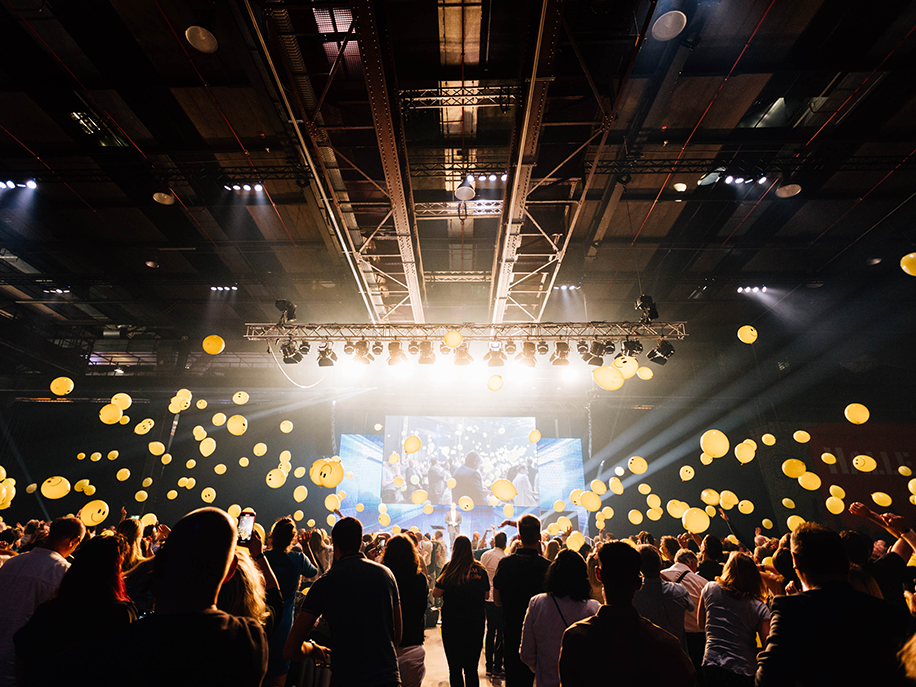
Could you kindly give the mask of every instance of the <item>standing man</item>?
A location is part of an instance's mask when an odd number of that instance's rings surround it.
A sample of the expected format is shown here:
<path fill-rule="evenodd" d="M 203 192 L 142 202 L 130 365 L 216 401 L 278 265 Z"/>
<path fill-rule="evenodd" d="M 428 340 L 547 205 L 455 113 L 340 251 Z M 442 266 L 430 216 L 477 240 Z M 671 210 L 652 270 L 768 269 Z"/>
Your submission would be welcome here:
<path fill-rule="evenodd" d="M 537 594 L 546 591 L 546 572 L 550 562 L 541 555 L 540 538 L 541 521 L 533 515 L 523 515 L 518 522 L 520 546 L 513 555 L 507 556 L 499 562 L 493 581 L 493 598 L 495 605 L 503 608 L 504 656 L 507 687 L 532 687 L 535 675 L 520 659 L 519 652 L 524 619 L 530 599 Z"/>
<path fill-rule="evenodd" d="M 452 499 L 455 503 L 463 496 L 469 496 L 477 507 L 488 503 L 479 469 L 481 461 L 479 454 L 473 451 L 468 453 L 463 464 L 454 472 L 455 486 L 452 490 Z"/>
<path fill-rule="evenodd" d="M 669 582 L 681 585 L 685 588 L 694 604 L 697 608 L 703 588 L 709 581 L 697 574 L 698 560 L 696 554 L 688 549 L 679 549 L 674 556 L 674 564 L 661 572 L 661 576 Z M 705 627 L 699 627 L 695 611 L 684 614 L 684 631 L 688 654 L 693 662 L 697 672 L 699 682 L 705 648 Z"/>
<path fill-rule="evenodd" d="M 15 651 L 13 636 L 31 617 L 38 605 L 50 599 L 56 591 L 70 564 L 66 560 L 77 548 L 85 533 L 85 528 L 78 518 L 62 518 L 52 522 L 46 543 L 25 553 L 8 559 L 0 569 L 0 685 L 7 687 L 15 684 Z"/>
<path fill-rule="evenodd" d="M 454 546 L 455 539 L 460 535 L 460 527 L 462 520 L 462 516 L 457 510 L 457 504 L 452 502 L 450 510 L 446 517 L 446 525 L 448 529 L 450 546 Z"/>
<path fill-rule="evenodd" d="M 311 586 L 284 648 L 284 659 L 299 660 L 310 657 L 319 663 L 331 661 L 333 687 L 398 687 L 400 683 L 396 648 L 401 642 L 402 620 L 398 589 L 393 575 L 387 567 L 368 560 L 360 551 L 363 527 L 358 519 L 347 517 L 337 521 L 332 530 L 334 563 L 330 570 Z M 333 651 L 307 640 L 319 616 L 323 616 L 330 626 Z"/>
<path fill-rule="evenodd" d="M 447 489 L 448 473 L 439 464 L 436 456 L 430 456 L 430 466 L 427 474 L 429 491 L 429 498 L 431 503 L 438 505 L 445 503 L 444 499 Z"/>
<path fill-rule="evenodd" d="M 490 583 L 490 589 L 486 598 L 486 622 L 485 659 L 487 675 L 498 676 L 504 675 L 503 668 L 503 617 L 502 608 L 496 605 L 493 600 L 493 582 L 499 563 L 506 555 L 505 550 L 507 539 L 506 534 L 502 532 L 495 533 L 493 547 L 481 555 L 481 563 L 487 571 Z"/>

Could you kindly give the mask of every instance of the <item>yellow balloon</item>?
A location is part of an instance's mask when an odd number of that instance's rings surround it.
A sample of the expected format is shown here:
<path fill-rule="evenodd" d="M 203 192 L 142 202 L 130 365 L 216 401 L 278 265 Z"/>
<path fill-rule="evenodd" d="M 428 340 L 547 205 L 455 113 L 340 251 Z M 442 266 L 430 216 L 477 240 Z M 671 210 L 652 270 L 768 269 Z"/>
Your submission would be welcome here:
<path fill-rule="evenodd" d="M 105 424 L 111 425 L 116 424 L 119 422 L 123 414 L 122 409 L 116 405 L 110 403 L 104 406 L 103 406 L 99 413 L 100 420 Z"/>
<path fill-rule="evenodd" d="M 294 476 L 295 478 L 300 479 L 305 476 L 306 471 L 304 467 L 297 467 L 294 472 Z"/>
<path fill-rule="evenodd" d="M 265 443 L 259 441 L 253 448 L 253 454 L 259 457 L 265 455 L 267 451 L 267 447 Z"/>
<path fill-rule="evenodd" d="M 900 267 L 908 276 L 916 276 L 916 251 L 903 256 L 900 261 Z"/>
<path fill-rule="evenodd" d="M 689 532 L 698 534 L 706 531 L 710 525 L 710 519 L 707 513 L 698 508 L 688 508 L 681 517 L 683 528 Z"/>
<path fill-rule="evenodd" d="M 386 527 L 390 524 L 391 518 L 387 513 L 381 513 L 378 518 L 379 523 L 382 527 Z"/>
<path fill-rule="evenodd" d="M 454 478 L 450 478 L 447 482 L 447 486 L 449 489 L 453 489 L 456 487 L 457 483 L 455 479 Z"/>
<path fill-rule="evenodd" d="M 560 531 L 557 523 L 552 523 L 548 525 L 547 531 L 550 536 L 556 536 Z"/>
<path fill-rule="evenodd" d="M 404 481 L 402 477 L 399 476 L 394 479 L 394 484 L 397 488 L 398 487 L 402 486 L 404 483 Z"/>
<path fill-rule="evenodd" d="M 585 539 L 581 532 L 577 531 L 573 531 L 569 536 L 566 543 L 568 549 L 574 551 L 578 551 L 585 543 Z"/>
<path fill-rule="evenodd" d="M 500 479 L 493 482 L 491 486 L 491 490 L 494 496 L 503 501 L 511 501 L 517 494 L 517 490 L 513 483 L 506 479 Z"/>
<path fill-rule="evenodd" d="M 636 375 L 641 380 L 647 381 L 652 379 L 654 375 L 653 371 L 650 367 L 642 366 L 637 368 Z"/>
<path fill-rule="evenodd" d="M 117 481 L 126 481 L 130 476 L 130 470 L 126 468 L 122 468 L 117 471 L 116 476 Z"/>
<path fill-rule="evenodd" d="M 708 506 L 705 506 L 704 510 L 710 518 L 713 518 L 716 514 L 716 508 L 710 505 L 706 505 Z"/>
<path fill-rule="evenodd" d="M 355 507 L 355 510 L 358 512 L 362 512 L 364 509 L 364 504 L 360 503 L 357 503 Z"/>
<path fill-rule="evenodd" d="M 145 435 L 154 427 L 155 423 L 151 418 L 146 418 L 137 424 L 134 428 L 134 433 L 138 435 Z"/>
<path fill-rule="evenodd" d="M 88 478 L 83 478 L 85 479 L 81 479 L 74 483 L 73 490 L 77 492 L 83 492 L 84 490 L 90 483 Z"/>
<path fill-rule="evenodd" d="M 749 444 L 745 443 L 737 444 L 734 449 L 735 456 L 740 463 L 745 464 L 751 462 L 755 456 L 755 449 Z"/>
<path fill-rule="evenodd" d="M 788 517 L 787 522 L 787 526 L 790 531 L 794 532 L 797 527 L 806 521 L 800 516 L 793 514 Z"/>
<path fill-rule="evenodd" d="M 714 458 L 718 458 L 726 455 L 730 447 L 728 437 L 722 432 L 715 429 L 709 429 L 701 436 L 700 443 L 701 448 L 705 453 Z"/>
<path fill-rule="evenodd" d="M 719 505 L 720 501 L 720 497 L 719 493 L 715 489 L 707 488 L 702 490 L 700 497 L 703 502 L 704 503 L 710 506 L 715 506 Z"/>
<path fill-rule="evenodd" d="M 458 500 L 458 505 L 461 509 L 465 511 L 469 511 L 473 509 L 475 505 L 471 497 L 467 496 L 463 496 Z"/>
<path fill-rule="evenodd" d="M 751 501 L 744 499 L 746 500 L 741 500 L 738 504 L 738 508 L 739 512 L 746 515 L 751 514 L 754 510 L 754 505 Z"/>
<path fill-rule="evenodd" d="M 912 469 L 906 466 L 898 466 L 898 472 L 901 476 L 908 477 L 912 475 Z"/>
<path fill-rule="evenodd" d="M 493 375 L 488 378 L 487 384 L 487 388 L 491 391 L 495 392 L 501 390 L 504 384 L 502 376 L 498 375 Z"/>
<path fill-rule="evenodd" d="M 562 500 L 558 500 L 554 502 L 553 507 L 554 511 L 559 513 L 565 511 L 565 504 Z"/>
<path fill-rule="evenodd" d="M 740 341 L 746 344 L 752 344 L 757 340 L 758 334 L 756 329 L 750 325 L 744 325 L 738 329 L 737 335 Z"/>
<path fill-rule="evenodd" d="M 306 521 L 307 526 L 311 528 L 315 526 L 316 522 L 315 520 L 310 518 L 310 519 Z"/>
<path fill-rule="evenodd" d="M 587 491 L 582 494 L 581 501 L 581 505 L 587 510 L 591 512 L 596 512 L 600 510 L 601 506 L 601 497 L 597 494 L 591 491 Z"/>
<path fill-rule="evenodd" d="M 821 484 L 821 479 L 816 473 L 808 472 L 804 472 L 798 479 L 799 485 L 803 488 L 810 491 L 814 491 L 820 488 Z"/>
<path fill-rule="evenodd" d="M 286 473 L 279 469 L 271 469 L 266 476 L 266 482 L 269 487 L 276 489 L 281 487 L 285 484 L 287 477 Z"/>
<path fill-rule="evenodd" d="M 695 471 L 693 467 L 688 465 L 683 465 L 679 471 L 679 475 L 682 481 L 690 481 L 695 475 Z"/>
<path fill-rule="evenodd" d="M 84 489 L 84 494 L 88 496 L 93 496 L 96 492 L 96 488 L 94 485 L 90 484 Z"/>
<path fill-rule="evenodd" d="M 192 459 L 189 459 L 186 463 L 186 468 L 188 469 L 192 469 L 197 466 L 196 465 L 196 460 Z"/>
<path fill-rule="evenodd" d="M 829 488 L 829 492 L 831 495 L 840 499 L 844 499 L 846 496 L 845 490 L 841 487 L 837 485 L 831 485 Z"/>
<path fill-rule="evenodd" d="M 604 495 L 607 491 L 607 486 L 602 480 L 596 479 L 590 483 L 590 490 L 599 495 Z"/>
<path fill-rule="evenodd" d="M 100 452 L 93 452 L 90 456 L 90 460 L 94 462 L 96 462 L 100 461 L 102 456 Z"/>
<path fill-rule="evenodd" d="M 199 443 L 199 451 L 203 457 L 208 457 L 213 454 L 216 448 L 216 444 L 215 440 L 211 437 L 207 437 Z"/>
<path fill-rule="evenodd" d="M 513 517 L 514 513 L 514 507 L 510 504 L 506 504 L 503 508 L 504 517 L 509 518 Z"/>
<path fill-rule="evenodd" d="M 193 489 L 196 485 L 196 479 L 192 477 L 189 477 L 187 481 L 186 487 L 188 490 Z"/>
<path fill-rule="evenodd" d="M 79 518 L 87 528 L 91 528 L 96 527 L 104 522 L 109 515 L 109 507 L 107 503 L 101 500 L 94 500 L 89 502 L 80 509 L 79 514 Z"/>
<path fill-rule="evenodd" d="M 528 438 L 530 443 L 538 443 L 541 439 L 541 432 L 535 429 L 529 433 Z"/>
<path fill-rule="evenodd" d="M 836 456 L 834 454 L 827 452 L 821 453 L 821 459 L 825 464 L 829 464 L 831 465 L 837 462 Z"/>
<path fill-rule="evenodd" d="M 624 491 L 624 487 L 621 481 L 618 477 L 612 477 L 608 483 L 610 491 L 617 495 L 621 495 Z"/>
<path fill-rule="evenodd" d="M 216 491 L 211 487 L 205 487 L 201 492 L 201 499 L 207 503 L 211 503 L 215 500 L 216 496 Z"/>
<path fill-rule="evenodd" d="M 645 495 L 651 493 L 651 486 L 645 483 L 638 484 L 638 488 L 639 493 Z"/>
<path fill-rule="evenodd" d="M 200 441 L 207 437 L 207 433 L 205 429 L 200 425 L 196 425 L 193 430 L 193 435 L 196 440 Z"/>
<path fill-rule="evenodd" d="M 247 430 L 248 426 L 248 422 L 246 418 L 239 414 L 237 414 L 230 417 L 226 423 L 227 431 L 234 436 L 242 436 Z"/>
<path fill-rule="evenodd" d="M 790 498 L 787 497 L 782 499 L 782 504 L 785 508 L 789 509 L 793 509 L 796 507 L 794 501 Z"/>
<path fill-rule="evenodd" d="M 736 494 L 729 490 L 722 490 L 720 493 L 720 505 L 724 510 L 729 510 L 738 504 L 739 500 Z"/>
<path fill-rule="evenodd" d="M 801 443 L 806 443 L 810 441 L 810 435 L 807 431 L 799 430 L 793 433 L 793 438 L 796 442 Z"/>
<path fill-rule="evenodd" d="M 240 466 L 244 468 L 249 466 L 249 459 L 246 457 L 240 457 L 238 462 Z"/>
<path fill-rule="evenodd" d="M 244 391 L 237 391 L 232 397 L 233 402 L 238 405 L 243 405 L 247 403 L 249 399 L 249 394 Z"/>
<path fill-rule="evenodd" d="M 428 493 L 424 490 L 416 490 L 411 496 L 411 502 L 417 505 L 423 504 L 428 498 Z"/>
<path fill-rule="evenodd" d="M 107 455 L 108 459 L 111 460 L 116 460 L 119 456 L 119 452 L 116 450 L 111 450 Z"/>
<path fill-rule="evenodd" d="M 218 412 L 213 415 L 211 420 L 213 425 L 218 427 L 223 425 L 227 422 L 227 417 L 223 412 Z"/>
<path fill-rule="evenodd" d="M 619 477 L 623 477 L 624 476 L 626 471 L 625 470 L 622 466 L 618 466 L 614 468 L 615 475 Z"/>
<path fill-rule="evenodd" d="M 648 467 L 647 461 L 642 456 L 632 456 L 628 461 L 628 469 L 635 474 L 643 474 L 647 471 Z"/>
<path fill-rule="evenodd" d="M 127 394 L 122 392 L 116 394 L 112 397 L 110 402 L 115 405 L 119 407 L 122 411 L 126 411 L 132 404 L 132 398 Z"/>
<path fill-rule="evenodd" d="M 835 515 L 839 515 L 841 513 L 845 510 L 845 504 L 839 497 L 831 496 L 826 499 L 826 507 L 829 512 Z"/>
<path fill-rule="evenodd" d="M 193 395 L 189 389 L 183 388 L 176 391 L 175 397 L 179 398 L 183 398 L 190 401 Z"/>
<path fill-rule="evenodd" d="M 619 356 L 612 361 L 612 367 L 618 369 L 625 380 L 631 378 L 636 375 L 639 365 L 638 361 L 634 358 L 629 356 Z"/>
<path fill-rule="evenodd" d="M 570 492 L 569 497 L 570 502 L 574 505 L 581 505 L 581 497 L 585 490 L 581 489 L 575 489 Z"/>
<path fill-rule="evenodd" d="M 293 514 L 293 519 L 297 521 L 301 521 L 304 517 L 304 514 L 302 510 L 296 510 Z"/>
<path fill-rule="evenodd" d="M 205 352 L 211 355 L 216 355 L 222 352 L 225 347 L 225 342 L 219 335 L 210 335 L 203 340 L 202 347 Z"/>
<path fill-rule="evenodd" d="M 416 453 L 421 449 L 422 443 L 419 437 L 412 435 L 407 438 L 404 442 L 404 449 L 405 453 L 410 454 Z"/>
<path fill-rule="evenodd" d="M 700 460 L 703 465 L 706 466 L 710 465 L 714 459 L 705 453 L 705 452 L 700 454 Z"/>
<path fill-rule="evenodd" d="M 764 444 L 768 446 L 775 445 L 776 441 L 776 437 L 772 434 L 768 433 L 763 435 L 761 439 Z"/>
<path fill-rule="evenodd" d="M 80 452 L 76 456 L 78 460 L 83 460 L 86 458 L 86 454 L 84 452 Z"/>
<path fill-rule="evenodd" d="M 293 493 L 293 497 L 296 502 L 302 502 L 307 498 L 308 494 L 308 489 L 303 485 L 299 485 L 294 489 Z"/>
<path fill-rule="evenodd" d="M 613 518 L 614 514 L 614 510 L 609 506 L 602 507 L 601 513 L 605 519 L 609 519 Z"/>
<path fill-rule="evenodd" d="M 148 449 L 151 454 L 155 456 L 162 456 L 165 452 L 165 447 L 163 443 L 157 441 L 148 443 Z"/>
<path fill-rule="evenodd" d="M 609 391 L 616 391 L 623 387 L 625 381 L 624 376 L 621 370 L 613 366 L 600 366 L 592 370 L 593 379 L 599 387 Z"/>
<path fill-rule="evenodd" d="M 425 504 L 423 508 L 423 512 L 428 515 L 433 513 L 434 509 L 434 507 L 430 504 Z"/>
<path fill-rule="evenodd" d="M 119 424 L 124 425 L 126 425 L 130 423 L 130 418 L 127 414 L 123 415 L 119 421 Z"/>
<path fill-rule="evenodd" d="M 463 337 L 459 331 L 452 330 L 444 335 L 443 340 L 446 345 L 450 348 L 457 348 L 461 345 L 463 341 Z"/>
<path fill-rule="evenodd" d="M 217 475 L 221 475 L 226 473 L 228 467 L 224 464 L 220 463 L 214 466 L 214 471 Z"/>
<path fill-rule="evenodd" d="M 148 496 L 147 492 L 143 490 L 140 490 L 135 493 L 135 500 L 139 502 L 143 502 L 147 500 Z"/>
<path fill-rule="evenodd" d="M 806 472 L 806 465 L 800 460 L 792 458 L 794 459 L 788 459 L 782 463 L 782 472 L 788 477 L 796 479 Z"/>
<path fill-rule="evenodd" d="M 859 425 L 864 423 L 870 418 L 870 413 L 867 407 L 859 403 L 850 403 L 844 410 L 844 415 L 849 422 Z"/>
<path fill-rule="evenodd" d="M 340 501 L 339 497 L 335 494 L 330 494 L 325 497 L 324 504 L 327 510 L 332 511 L 337 511 L 340 507 Z"/>
<path fill-rule="evenodd" d="M 344 475 L 344 470 L 343 465 L 339 462 L 331 460 L 328 465 L 329 469 L 321 474 L 321 486 L 332 489 L 337 487 L 343 479 Z"/>
<path fill-rule="evenodd" d="M 37 489 L 37 483 L 30 483 L 26 488 L 26 494 L 30 494 L 34 493 Z"/>
<path fill-rule="evenodd" d="M 877 462 L 873 457 L 862 454 L 854 457 L 852 461 L 854 467 L 861 472 L 871 472 L 877 468 Z"/>
<path fill-rule="evenodd" d="M 292 422 L 288 420 L 285 420 L 280 423 L 280 428 L 281 432 L 289 434 L 293 430 L 294 426 Z"/>
<path fill-rule="evenodd" d="M 201 399 L 196 402 L 196 407 L 201 410 L 206 409 L 206 408 L 208 404 L 206 400 L 202 399 Z"/>
<path fill-rule="evenodd" d="M 632 524 L 637 525 L 641 524 L 643 521 L 643 516 L 642 512 L 636 509 L 633 509 L 628 512 L 628 519 Z"/>
<path fill-rule="evenodd" d="M 888 507 L 892 504 L 892 500 L 890 496 L 883 492 L 875 492 L 871 494 L 871 496 L 874 502 L 879 506 L 884 507 Z"/>
<path fill-rule="evenodd" d="M 680 519 L 689 506 L 685 503 L 676 499 L 672 499 L 667 502 L 666 509 L 669 515 L 673 518 Z"/>
<path fill-rule="evenodd" d="M 177 486 L 183 488 L 187 487 L 189 480 L 188 478 L 183 476 L 184 477 L 179 478 L 177 482 Z"/>
<path fill-rule="evenodd" d="M 67 377 L 58 377 L 53 380 L 50 385 L 50 389 L 55 395 L 62 396 L 70 394 L 74 388 L 74 384 L 73 380 Z"/>
<path fill-rule="evenodd" d="M 650 509 L 659 509 L 661 505 L 661 498 L 656 494 L 649 494 L 646 499 L 646 502 Z"/>
<path fill-rule="evenodd" d="M 767 529 L 772 529 L 774 525 L 772 521 L 768 518 L 764 518 L 761 523 L 764 528 Z"/>

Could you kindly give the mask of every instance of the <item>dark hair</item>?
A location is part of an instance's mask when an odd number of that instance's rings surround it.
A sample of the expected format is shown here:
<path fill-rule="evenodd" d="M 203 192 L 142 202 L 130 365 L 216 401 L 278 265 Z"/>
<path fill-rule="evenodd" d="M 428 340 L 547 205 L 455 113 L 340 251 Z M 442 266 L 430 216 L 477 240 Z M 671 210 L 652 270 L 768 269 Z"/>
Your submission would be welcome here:
<path fill-rule="evenodd" d="M 523 545 L 530 546 L 538 542 L 540 538 L 541 522 L 537 517 L 529 514 L 524 514 L 518 521 L 518 526 L 519 536 Z"/>
<path fill-rule="evenodd" d="M 460 584 L 464 582 L 468 579 L 471 568 L 475 565 L 470 541 L 465 535 L 461 535 L 456 538 L 452 548 L 452 556 L 438 579 L 445 586 L 452 584 Z"/>
<path fill-rule="evenodd" d="M 813 582 L 818 583 L 834 577 L 847 577 L 849 570 L 849 563 L 839 534 L 818 524 L 806 522 L 800 525 L 792 534 L 791 549 L 797 569 L 811 578 Z"/>
<path fill-rule="evenodd" d="M 637 550 L 640 556 L 641 563 L 640 568 L 645 578 L 654 578 L 660 576 L 661 568 L 661 559 L 658 551 L 653 545 L 644 544 L 637 547 Z"/>
<path fill-rule="evenodd" d="M 720 562 L 724 554 L 723 546 L 721 540 L 711 534 L 707 534 L 702 541 L 702 547 L 706 555 L 713 560 L 717 562 Z"/>
<path fill-rule="evenodd" d="M 638 535 L 638 540 L 640 544 L 645 544 L 653 546 L 655 545 L 655 540 L 653 536 L 647 531 L 641 531 Z"/>
<path fill-rule="evenodd" d="M 297 532 L 294 522 L 290 517 L 285 517 L 277 520 L 271 528 L 269 535 L 269 549 L 276 551 L 284 551 L 292 544 Z"/>
<path fill-rule="evenodd" d="M 465 461 L 465 465 L 472 468 L 477 468 L 480 464 L 480 456 L 476 452 L 472 451 L 466 455 Z"/>
<path fill-rule="evenodd" d="M 546 575 L 546 591 L 556 597 L 568 597 L 576 601 L 587 601 L 590 597 L 591 588 L 589 583 L 587 565 L 585 561 L 578 552 L 566 549 L 560 552 L 548 568 Z"/>
<path fill-rule="evenodd" d="M 851 530 L 846 530 L 840 533 L 845 553 L 850 563 L 854 565 L 865 566 L 870 559 L 873 549 L 873 542 L 868 536 L 859 532 Z"/>
<path fill-rule="evenodd" d="M 667 554 L 668 560 L 673 560 L 680 548 L 680 546 L 675 537 L 668 535 L 664 535 L 660 541 L 660 551 Z"/>
<path fill-rule="evenodd" d="M 503 532 L 497 532 L 494 538 L 494 547 L 499 548 L 505 548 L 507 543 L 507 535 Z"/>
<path fill-rule="evenodd" d="M 777 572 L 785 579 L 786 583 L 790 581 L 799 582 L 793 566 L 792 554 L 788 548 L 779 548 L 773 555 L 773 565 Z"/>
<path fill-rule="evenodd" d="M 641 557 L 638 551 L 630 545 L 622 541 L 611 541 L 603 544 L 598 550 L 602 583 L 606 589 L 616 590 L 636 585 L 640 579 Z"/>
<path fill-rule="evenodd" d="M 62 602 L 89 606 L 116 601 L 128 601 L 121 569 L 121 560 L 127 549 L 127 543 L 121 535 L 114 534 L 95 537 L 81 545 L 74 556 L 74 560 L 62 579 L 56 595 Z"/>
<path fill-rule="evenodd" d="M 408 589 L 407 585 L 420 573 L 419 557 L 412 538 L 403 534 L 399 534 L 392 537 L 387 543 L 382 554 L 381 563 L 390 569 L 396 579 L 399 589 Z"/>
<path fill-rule="evenodd" d="M 351 517 L 345 517 L 340 520 L 333 526 L 331 534 L 332 541 L 341 553 L 347 554 L 359 552 L 363 536 L 361 523 L 358 519 Z"/>
<path fill-rule="evenodd" d="M 0 532 L 0 542 L 9 544 L 13 544 L 20 539 L 21 535 L 18 529 L 14 528 L 8 528 Z"/>
<path fill-rule="evenodd" d="M 725 564 L 722 576 L 715 579 L 721 588 L 735 598 L 749 598 L 763 601 L 766 597 L 766 588 L 759 571 L 752 558 L 746 553 L 733 552 Z"/>
<path fill-rule="evenodd" d="M 85 528 L 82 522 L 78 518 L 72 517 L 58 518 L 51 523 L 47 539 L 51 541 L 66 541 L 75 538 L 82 538 L 85 533 Z"/>

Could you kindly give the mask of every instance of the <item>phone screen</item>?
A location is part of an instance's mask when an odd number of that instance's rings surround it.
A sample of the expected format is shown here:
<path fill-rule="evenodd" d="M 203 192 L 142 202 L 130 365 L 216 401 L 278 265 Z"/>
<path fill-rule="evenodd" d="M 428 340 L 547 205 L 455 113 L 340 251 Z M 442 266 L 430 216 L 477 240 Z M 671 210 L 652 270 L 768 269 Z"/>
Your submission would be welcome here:
<path fill-rule="evenodd" d="M 240 514 L 238 521 L 239 542 L 246 543 L 250 540 L 252 533 L 256 515 L 254 512 L 247 511 Z"/>

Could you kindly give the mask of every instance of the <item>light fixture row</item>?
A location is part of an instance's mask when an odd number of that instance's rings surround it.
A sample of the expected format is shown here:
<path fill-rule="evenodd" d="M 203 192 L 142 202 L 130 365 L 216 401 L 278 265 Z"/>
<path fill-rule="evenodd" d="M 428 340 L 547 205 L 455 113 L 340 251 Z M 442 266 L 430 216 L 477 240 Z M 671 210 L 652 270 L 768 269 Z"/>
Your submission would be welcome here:
<path fill-rule="evenodd" d="M 232 285 L 230 286 L 211 286 L 210 289 L 212 291 L 238 291 L 238 285 Z"/>
<path fill-rule="evenodd" d="M 255 192 L 259 192 L 263 191 L 263 187 L 261 183 L 248 184 L 250 183 L 238 184 L 237 183 L 230 185 L 224 184 L 223 188 L 228 191 L 232 191 L 241 192 L 241 191 L 248 192 L 254 190 Z"/>
<path fill-rule="evenodd" d="M 22 188 L 32 189 L 33 190 L 37 188 L 37 184 L 38 183 L 31 179 L 18 183 L 8 179 L 6 182 L 0 182 L 0 191 L 9 189 Z"/>
<path fill-rule="evenodd" d="M 738 293 L 766 293 L 768 288 L 764 285 L 765 286 L 757 286 L 749 287 L 751 286 L 743 287 L 738 287 L 737 290 Z"/>

